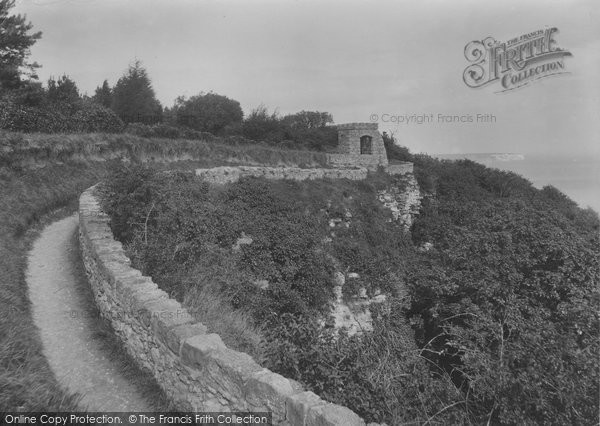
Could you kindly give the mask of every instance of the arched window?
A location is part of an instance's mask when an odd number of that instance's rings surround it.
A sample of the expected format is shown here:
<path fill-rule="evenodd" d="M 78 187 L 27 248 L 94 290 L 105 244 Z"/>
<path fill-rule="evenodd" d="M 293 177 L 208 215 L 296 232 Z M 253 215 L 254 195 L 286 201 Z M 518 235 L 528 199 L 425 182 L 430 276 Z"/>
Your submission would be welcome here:
<path fill-rule="evenodd" d="M 367 135 L 365 135 L 360 138 L 360 153 L 363 154 L 368 154 L 368 155 L 372 154 L 372 137 Z"/>

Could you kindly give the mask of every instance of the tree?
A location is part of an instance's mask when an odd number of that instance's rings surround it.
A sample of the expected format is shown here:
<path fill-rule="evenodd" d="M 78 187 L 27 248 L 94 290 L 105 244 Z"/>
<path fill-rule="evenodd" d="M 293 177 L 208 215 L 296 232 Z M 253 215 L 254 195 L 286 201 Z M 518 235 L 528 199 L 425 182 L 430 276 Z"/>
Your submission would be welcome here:
<path fill-rule="evenodd" d="M 30 48 L 37 40 L 41 38 L 42 32 L 29 33 L 33 24 L 26 22 L 26 16 L 18 15 L 9 15 L 9 11 L 15 5 L 15 0 L 0 0 L 0 88 L 5 90 L 16 89 L 23 85 L 22 75 L 30 79 L 38 79 L 34 70 L 40 66 L 36 63 L 30 63 L 26 61 L 30 53 Z"/>
<path fill-rule="evenodd" d="M 135 61 L 133 65 L 130 65 L 127 73 L 119 79 L 113 90 L 112 108 L 125 123 L 137 122 L 154 123 L 160 121 L 162 113 L 162 108 L 160 103 L 156 98 L 151 82 L 146 70 L 142 66 L 141 61 Z"/>
<path fill-rule="evenodd" d="M 51 77 L 48 81 L 48 85 L 47 98 L 50 103 L 60 103 L 72 105 L 81 99 L 76 83 L 67 76 L 64 75 L 56 81 Z"/>
<path fill-rule="evenodd" d="M 283 132 L 281 124 L 281 120 L 276 110 L 271 114 L 269 114 L 266 106 L 262 104 L 250 112 L 243 124 L 243 135 L 247 138 L 258 141 L 263 140 L 272 140 L 279 141 L 283 139 Z"/>
<path fill-rule="evenodd" d="M 286 115 L 282 120 L 283 123 L 293 129 L 312 129 L 325 127 L 328 123 L 333 123 L 333 118 L 331 114 L 326 112 L 312 111 L 304 111 L 304 110 L 294 114 Z"/>
<path fill-rule="evenodd" d="M 393 133 L 383 132 L 382 136 L 387 155 L 389 160 L 408 161 L 412 161 L 412 156 L 407 148 L 396 144 L 396 140 Z"/>
<path fill-rule="evenodd" d="M 110 108 L 112 104 L 112 99 L 113 95 L 112 90 L 109 85 L 107 80 L 104 80 L 103 84 L 95 89 L 95 94 L 92 99 L 95 102 L 107 108 Z"/>
<path fill-rule="evenodd" d="M 218 94 L 209 92 L 205 94 L 201 93 L 188 99 L 181 97 L 177 99 L 174 107 L 177 124 L 184 125 L 196 130 L 214 133 L 220 133 L 226 126 L 241 123 L 243 116 L 243 112 L 239 102 Z"/>

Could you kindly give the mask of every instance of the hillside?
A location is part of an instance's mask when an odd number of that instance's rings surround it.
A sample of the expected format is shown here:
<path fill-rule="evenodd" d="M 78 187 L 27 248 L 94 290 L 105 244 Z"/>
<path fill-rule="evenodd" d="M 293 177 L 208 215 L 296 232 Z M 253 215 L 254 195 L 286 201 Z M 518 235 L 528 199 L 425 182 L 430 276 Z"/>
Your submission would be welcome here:
<path fill-rule="evenodd" d="M 594 420 L 598 389 L 598 254 L 598 216 L 590 210 L 583 210 L 552 186 L 539 190 L 516 174 L 489 169 L 470 161 L 438 161 L 425 156 L 412 156 L 423 199 L 408 234 L 404 222 L 395 220 L 393 206 L 403 205 L 406 183 L 377 172 L 364 181 L 273 182 L 248 178 L 221 188 L 206 185 L 185 170 L 226 164 L 321 165 L 320 154 L 255 146 L 233 147 L 217 143 L 139 138 L 128 135 L 27 135 L 8 133 L 2 135 L 0 231 L 3 278 L 0 302 L 11 315 L 3 316 L 0 328 L 4 337 L 0 360 L 4 368 L 0 405 L 32 410 L 76 408 L 76 398 L 61 391 L 46 363 L 30 315 L 23 272 L 27 246 L 36 233 L 26 232 L 58 208 L 67 213 L 82 190 L 110 176 L 114 223 L 136 263 L 199 316 L 204 310 L 206 323 L 225 321 L 217 332 L 226 336 L 228 327 L 239 346 L 273 370 L 301 382 L 328 400 L 352 407 L 366 419 L 393 423 L 407 421 L 478 422 L 537 422 L 588 423 Z M 371 331 L 353 334 L 340 332 L 332 316 L 337 306 L 373 299 L 385 302 L 369 304 Z M 182 170 L 157 180 L 157 170 Z M 119 156 L 127 161 L 124 169 L 113 161 Z M 135 225 L 148 219 L 146 228 Z"/>
<path fill-rule="evenodd" d="M 131 163 L 147 160 L 150 165 L 160 170 L 175 168 L 191 170 L 198 167 L 232 164 L 259 164 L 320 165 L 323 160 L 318 153 L 283 150 L 254 145 L 238 147 L 212 142 L 143 138 L 125 134 L 118 135 L 96 134 L 29 134 L 0 132 L 0 269 L 2 273 L 2 284 L 0 288 L 0 308 L 6 315 L 0 316 L 0 365 L 2 369 L 0 376 L 0 407 L 20 407 L 26 411 L 78 409 L 75 396 L 65 394 L 54 378 L 43 355 L 38 333 L 33 325 L 24 275 L 27 251 L 40 226 L 49 220 L 63 217 L 75 210 L 75 203 L 82 191 L 105 178 L 114 161 L 119 158 Z"/>
<path fill-rule="evenodd" d="M 407 184 L 384 174 L 373 174 L 364 181 L 319 180 L 300 182 L 248 178 L 214 187 L 191 175 L 176 174 L 166 179 L 145 168 L 118 172 L 109 180 L 106 202 L 116 234 L 124 241 L 135 265 L 178 299 L 232 346 L 250 353 L 270 369 L 297 380 L 326 399 L 350 407 L 367 420 L 394 424 L 410 421 L 473 422 L 589 422 L 596 414 L 593 408 L 598 395 L 597 335 L 599 219 L 592 210 L 583 210 L 551 186 L 539 191 L 519 175 L 487 168 L 471 161 L 438 161 L 426 156 L 414 156 L 415 174 L 424 197 L 422 207 L 409 232 L 394 217 L 381 192 L 402 194 Z M 340 301 L 349 305 L 358 299 L 385 301 L 369 304 L 372 330 L 356 334 L 338 331 L 333 313 Z"/>

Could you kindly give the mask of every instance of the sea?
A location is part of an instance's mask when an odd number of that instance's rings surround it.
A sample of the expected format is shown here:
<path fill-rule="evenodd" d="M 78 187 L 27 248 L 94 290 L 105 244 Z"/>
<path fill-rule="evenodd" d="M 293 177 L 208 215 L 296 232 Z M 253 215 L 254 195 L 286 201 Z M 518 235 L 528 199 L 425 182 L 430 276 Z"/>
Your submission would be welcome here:
<path fill-rule="evenodd" d="M 548 185 L 554 186 L 578 204 L 582 208 L 590 208 L 600 213 L 600 156 L 534 154 L 504 153 L 476 153 L 474 154 L 435 154 L 434 157 L 446 159 L 454 159 L 467 158 L 490 167 L 517 173 L 525 178 L 538 188 Z"/>

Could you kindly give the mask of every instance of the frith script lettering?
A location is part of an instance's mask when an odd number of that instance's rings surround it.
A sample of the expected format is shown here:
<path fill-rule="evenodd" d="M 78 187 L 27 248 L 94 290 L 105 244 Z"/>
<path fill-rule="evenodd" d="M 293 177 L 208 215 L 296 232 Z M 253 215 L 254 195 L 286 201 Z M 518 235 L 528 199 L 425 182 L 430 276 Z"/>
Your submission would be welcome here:
<path fill-rule="evenodd" d="M 467 44 L 464 51 L 465 57 L 471 64 L 464 70 L 463 79 L 466 85 L 472 88 L 479 88 L 499 81 L 503 91 L 510 90 L 523 86 L 535 80 L 565 72 L 564 56 L 572 56 L 569 51 L 559 48 L 555 39 L 558 29 L 554 27 L 529 33 L 512 39 L 507 42 L 498 42 L 493 37 L 488 37 L 480 41 L 473 41 Z"/>

